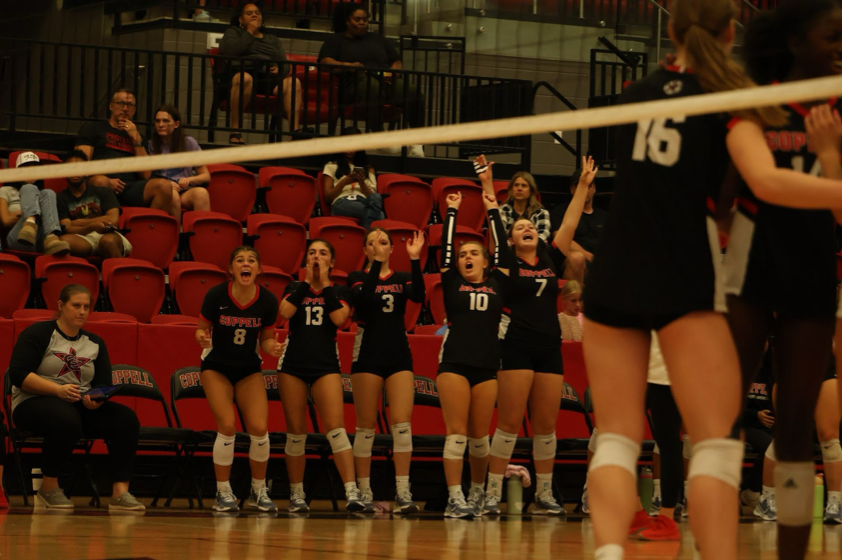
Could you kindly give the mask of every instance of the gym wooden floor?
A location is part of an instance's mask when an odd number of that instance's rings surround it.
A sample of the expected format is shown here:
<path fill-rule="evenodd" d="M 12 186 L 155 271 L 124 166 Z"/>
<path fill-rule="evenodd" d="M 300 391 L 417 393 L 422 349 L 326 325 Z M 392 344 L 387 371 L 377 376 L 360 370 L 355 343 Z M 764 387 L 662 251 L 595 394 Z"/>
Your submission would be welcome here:
<path fill-rule="evenodd" d="M 576 560 L 593 557 L 592 527 L 589 518 L 571 514 L 565 519 L 519 516 L 474 520 L 445 520 L 439 515 L 425 514 L 409 517 L 369 516 L 365 517 L 328 512 L 327 507 L 306 517 L 283 514 L 276 517 L 250 513 L 237 515 L 157 508 L 142 515 L 110 515 L 104 510 L 77 507 L 76 512 L 65 514 L 17 507 L 0 516 L 0 558 L 67 560 L 131 559 L 294 560 L 354 558 L 436 559 L 557 558 Z M 756 522 L 746 517 L 740 527 L 741 559 L 776 559 L 775 523 Z M 688 525 L 682 522 L 683 542 L 651 543 L 629 541 L 626 554 L 628 559 L 693 559 L 693 547 Z M 842 526 L 813 526 L 809 558 L 839 558 Z"/>

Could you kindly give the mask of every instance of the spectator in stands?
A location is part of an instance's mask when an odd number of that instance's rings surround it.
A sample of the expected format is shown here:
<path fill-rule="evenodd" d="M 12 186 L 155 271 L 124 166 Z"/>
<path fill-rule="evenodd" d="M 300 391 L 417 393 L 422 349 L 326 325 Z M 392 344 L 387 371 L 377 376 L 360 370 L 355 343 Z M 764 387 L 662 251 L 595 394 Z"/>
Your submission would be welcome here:
<path fill-rule="evenodd" d="M 246 57 L 252 60 L 242 62 L 234 61 L 228 62 L 223 72 L 226 79 L 231 81 L 229 103 L 231 128 L 237 129 L 242 126 L 242 114 L 240 107 L 244 109 L 248 106 L 253 94 L 278 96 L 280 90 L 282 94 L 285 113 L 290 122 L 290 129 L 299 132 L 311 132 L 296 128 L 301 122 L 302 96 L 300 80 L 291 75 L 285 52 L 279 38 L 266 32 L 259 2 L 241 0 L 227 30 L 220 41 L 220 53 L 225 56 Z M 229 137 L 229 143 L 239 145 L 245 144 L 241 134 L 233 131 Z M 292 108 L 292 87 L 295 87 L 295 109 Z"/>
<path fill-rule="evenodd" d="M 68 244 L 60 240 L 61 229 L 56 209 L 56 193 L 47 189 L 42 190 L 33 182 L 23 184 L 17 184 L 0 187 L 0 218 L 3 228 L 11 228 L 6 237 L 7 247 L 14 250 L 40 252 L 50 255 L 65 255 L 71 250 Z M 40 159 L 34 152 L 23 152 L 17 158 L 15 167 L 21 167 L 40 164 Z"/>
<path fill-rule="evenodd" d="M 173 189 L 173 215 L 180 221 L 182 208 L 200 211 L 210 211 L 209 192 L 202 185 L 207 185 L 210 181 L 210 173 L 205 165 L 196 167 L 190 166 L 152 171 L 153 177 L 161 177 L 170 181 Z M 193 137 L 186 135 L 181 127 L 181 116 L 179 111 L 174 105 L 164 104 L 155 111 L 155 126 L 148 144 L 148 153 L 153 154 L 163 154 L 181 152 L 196 152 L 201 151 L 199 144 Z"/>
<path fill-rule="evenodd" d="M 582 285 L 574 279 L 566 283 L 562 288 L 560 292 L 564 307 L 558 317 L 562 333 L 562 340 L 573 341 L 582 341 Z"/>
<path fill-rule="evenodd" d="M 86 177 L 68 177 L 67 188 L 57 195 L 57 206 L 60 223 L 65 233 L 60 239 L 69 244 L 71 254 L 80 257 L 95 255 L 103 259 L 122 257 L 130 255 L 132 248 L 131 244 L 117 229 L 120 212 L 120 206 L 114 193 L 111 189 L 86 183 Z M 86 156 L 81 150 L 72 150 L 64 163 L 88 161 Z"/>
<path fill-rule="evenodd" d="M 394 74 L 383 70 L 402 70 L 402 61 L 399 53 L 385 37 L 378 33 L 369 33 L 369 23 L 370 15 L 366 7 L 360 4 L 340 3 L 335 6 L 333 26 L 334 35 L 329 37 L 323 44 L 318 55 L 318 62 L 350 67 L 354 70 L 342 72 L 341 97 L 343 105 L 363 105 L 368 131 L 382 131 L 384 127 L 384 104 L 404 108 L 406 123 L 412 128 L 424 126 L 423 121 L 424 96 L 420 93 L 416 80 L 400 73 Z M 412 145 L 408 155 L 415 157 L 424 157 L 423 145 Z"/>
<path fill-rule="evenodd" d="M 322 183 L 325 199 L 331 206 L 331 214 L 338 216 L 349 216 L 361 220 L 364 228 L 368 230 L 373 222 L 385 218 L 382 197 L 377 191 L 377 183 L 374 168 L 367 163 L 366 151 L 349 151 L 334 155 L 323 168 Z M 359 129 L 347 128 L 342 131 L 342 135 L 360 134 Z"/>
<path fill-rule="evenodd" d="M 87 123 L 82 126 L 77 137 L 76 148 L 84 153 L 88 160 L 111 159 L 127 157 L 147 157 L 146 143 L 132 120 L 137 107 L 135 95 L 129 89 L 119 89 L 113 95 L 109 105 L 110 115 L 107 120 Z M 111 188 L 121 205 L 127 207 L 149 207 L 162 210 L 172 214 L 172 189 L 170 183 L 164 179 L 150 179 L 151 171 L 138 172 L 114 173 L 110 176 L 98 175 L 88 178 L 89 185 Z"/>
<path fill-rule="evenodd" d="M 549 211 L 545 209 L 538 200 L 538 188 L 532 175 L 527 172 L 517 172 L 510 181 L 508 187 L 508 199 L 500 208 L 501 219 L 507 231 L 516 220 L 523 218 L 529 219 L 534 224 L 539 236 L 544 242 L 549 243 L 551 224 Z"/>
<path fill-rule="evenodd" d="M 593 200 L 595 192 L 595 182 L 591 177 L 585 202 L 570 250 L 567 254 L 563 266 L 563 278 L 570 280 L 576 280 L 583 284 L 587 268 L 591 263 L 598 248 L 600 237 L 607 219 L 608 213 L 602 209 L 594 207 Z M 559 205 L 554 208 L 551 214 L 552 231 L 556 231 L 560 228 L 566 209 L 563 205 Z M 575 193 L 577 187 L 582 177 L 582 170 L 578 169 L 571 177 L 571 193 Z"/>
<path fill-rule="evenodd" d="M 128 407 L 112 402 L 94 400 L 86 393 L 95 387 L 112 385 L 111 365 L 106 345 L 100 337 L 83 329 L 91 307 L 91 294 L 84 286 L 70 284 L 63 288 L 59 297 L 56 319 L 33 324 L 22 332 L 14 347 L 8 372 L 12 385 L 12 412 L 15 423 L 21 429 L 43 438 L 41 466 L 44 478 L 36 500 L 49 509 L 72 509 L 74 505 L 58 486 L 58 477 L 80 439 L 84 437 L 104 439 L 108 445 L 110 474 L 113 480 L 113 493 L 108 510 L 142 511 L 146 508 L 129 493 L 129 482 L 132 478 L 140 426 L 135 412 Z"/>

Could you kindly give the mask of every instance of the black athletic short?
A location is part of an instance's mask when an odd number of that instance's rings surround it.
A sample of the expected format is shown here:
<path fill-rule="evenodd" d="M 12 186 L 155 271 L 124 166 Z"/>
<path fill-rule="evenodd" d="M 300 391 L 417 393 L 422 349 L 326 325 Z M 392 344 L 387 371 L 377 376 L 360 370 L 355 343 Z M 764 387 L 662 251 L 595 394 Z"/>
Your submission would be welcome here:
<path fill-rule="evenodd" d="M 406 371 L 413 372 L 413 365 L 411 362 L 402 364 L 385 366 L 370 365 L 362 362 L 352 362 L 351 374 L 364 373 L 368 373 L 379 376 L 385 380 L 396 373 Z"/>
<path fill-rule="evenodd" d="M 835 360 L 832 359 L 826 369 L 825 375 L 823 381 L 827 381 L 832 380 L 837 378 L 836 371 L 836 367 Z"/>
<path fill-rule="evenodd" d="M 334 374 L 339 374 L 338 369 L 324 370 L 309 368 L 302 368 L 284 365 L 279 371 L 279 373 L 283 373 L 297 378 L 311 386 L 324 376 Z"/>
<path fill-rule="evenodd" d="M 468 381 L 471 388 L 487 381 L 496 380 L 497 375 L 497 371 L 492 369 L 477 367 L 461 364 L 445 363 L 441 363 L 438 369 L 438 374 L 447 373 L 453 373 L 465 377 Z"/>
<path fill-rule="evenodd" d="M 231 383 L 233 387 L 240 381 L 252 375 L 261 373 L 260 365 L 254 366 L 233 366 L 207 360 L 203 360 L 201 364 L 202 371 L 211 370 L 218 372 L 227 378 Z"/>
<path fill-rule="evenodd" d="M 144 202 L 144 191 L 149 179 L 143 179 L 134 182 L 126 183 L 123 192 L 116 195 L 121 206 L 130 207 L 146 207 L 149 205 Z"/>
<path fill-rule="evenodd" d="M 504 339 L 501 343 L 501 370 L 530 370 L 534 372 L 563 375 L 563 365 L 561 353 L 561 341 L 557 347 L 539 349 L 535 349 L 517 342 Z"/>
<path fill-rule="evenodd" d="M 611 327 L 625 329 L 633 329 L 647 331 L 659 331 L 676 320 L 690 313 L 697 311 L 713 311 L 713 309 L 689 309 L 683 313 L 665 314 L 630 314 L 603 308 L 593 303 L 588 303 L 585 309 L 585 315 L 587 319 Z"/>

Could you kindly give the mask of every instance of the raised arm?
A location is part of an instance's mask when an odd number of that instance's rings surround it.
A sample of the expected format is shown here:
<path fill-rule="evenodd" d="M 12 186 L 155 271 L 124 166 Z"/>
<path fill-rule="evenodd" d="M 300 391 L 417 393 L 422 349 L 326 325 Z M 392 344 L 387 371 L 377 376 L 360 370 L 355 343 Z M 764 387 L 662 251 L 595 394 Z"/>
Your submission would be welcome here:
<path fill-rule="evenodd" d="M 411 284 L 407 286 L 409 299 L 414 302 L 421 303 L 425 300 L 426 294 L 426 290 L 420 263 L 420 254 L 423 249 L 425 236 L 423 231 L 419 231 L 414 233 L 413 237 L 407 240 L 406 246 L 411 266 Z"/>
<path fill-rule="evenodd" d="M 484 155 L 479 155 L 474 162 L 474 169 L 480 180 L 484 193 L 495 197 L 493 182 L 493 176 L 492 167 L 495 162 L 488 162 Z"/>
<path fill-rule="evenodd" d="M 567 255 L 570 253 L 574 235 L 579 223 L 584 207 L 589 187 L 598 170 L 592 157 L 582 158 L 583 169 L 573 197 L 566 211 L 561 225 L 555 236 L 553 241 L 556 247 L 562 254 Z"/>
<path fill-rule="evenodd" d="M 441 272 L 443 273 L 456 264 L 456 257 L 454 253 L 454 240 L 457 214 L 462 198 L 461 192 L 448 195 L 446 201 L 447 205 L 447 209 L 442 231 L 442 243 Z"/>
<path fill-rule="evenodd" d="M 508 275 L 511 268 L 515 267 L 515 260 L 514 255 L 508 243 L 508 233 L 502 221 L 498 205 L 495 197 L 487 193 L 483 193 L 483 200 L 487 213 L 491 231 L 495 243 L 493 263 L 502 272 Z"/>

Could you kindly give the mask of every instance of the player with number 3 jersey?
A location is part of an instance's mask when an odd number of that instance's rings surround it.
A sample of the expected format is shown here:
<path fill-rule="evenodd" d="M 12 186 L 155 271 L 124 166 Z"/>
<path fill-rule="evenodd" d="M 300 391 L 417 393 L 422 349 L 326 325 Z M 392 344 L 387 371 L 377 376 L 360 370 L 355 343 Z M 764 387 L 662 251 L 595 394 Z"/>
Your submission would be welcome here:
<path fill-rule="evenodd" d="M 269 498 L 265 480 L 269 456 L 268 419 L 268 405 L 261 365 L 260 349 L 273 356 L 280 356 L 282 346 L 274 329 L 278 314 L 279 305 L 276 297 L 267 290 L 262 290 L 254 281 L 260 273 L 260 256 L 253 248 L 244 246 L 232 251 L 229 268 L 232 280 L 209 289 L 203 301 L 196 339 L 203 349 L 201 380 L 208 402 L 216 420 L 218 432 L 213 451 L 213 460 L 217 483 L 217 492 L 214 507 L 215 511 L 239 511 L 238 502 L 229 483 L 231 466 L 233 462 L 236 424 L 232 403 L 235 399 L 250 437 L 249 458 L 252 475 L 251 491 L 246 505 L 264 512 L 276 512 L 277 508 Z"/>

